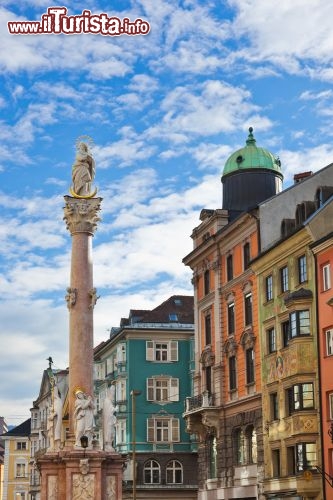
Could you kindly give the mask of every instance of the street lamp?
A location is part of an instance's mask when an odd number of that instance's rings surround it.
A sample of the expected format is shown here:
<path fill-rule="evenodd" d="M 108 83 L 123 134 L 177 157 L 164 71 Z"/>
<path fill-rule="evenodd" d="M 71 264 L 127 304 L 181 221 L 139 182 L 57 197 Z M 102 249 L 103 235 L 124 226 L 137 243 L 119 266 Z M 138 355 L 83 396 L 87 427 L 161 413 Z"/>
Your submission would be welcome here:
<path fill-rule="evenodd" d="M 135 398 L 141 394 L 141 390 L 132 390 L 130 393 L 131 397 L 132 407 L 132 455 L 133 477 L 133 500 L 136 500 L 136 400 Z"/>

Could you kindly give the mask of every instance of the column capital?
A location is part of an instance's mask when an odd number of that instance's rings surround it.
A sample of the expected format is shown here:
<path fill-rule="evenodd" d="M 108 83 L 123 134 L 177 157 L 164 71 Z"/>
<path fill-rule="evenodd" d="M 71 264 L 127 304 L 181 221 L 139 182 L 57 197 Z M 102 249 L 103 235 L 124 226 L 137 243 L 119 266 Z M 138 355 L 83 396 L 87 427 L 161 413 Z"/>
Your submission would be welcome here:
<path fill-rule="evenodd" d="M 97 228 L 97 223 L 101 220 L 98 214 L 101 204 L 102 198 L 97 198 L 83 199 L 71 197 L 72 196 L 64 196 L 65 201 L 64 214 L 63 218 L 66 222 L 66 227 L 72 235 L 76 233 L 87 233 L 93 235 Z"/>

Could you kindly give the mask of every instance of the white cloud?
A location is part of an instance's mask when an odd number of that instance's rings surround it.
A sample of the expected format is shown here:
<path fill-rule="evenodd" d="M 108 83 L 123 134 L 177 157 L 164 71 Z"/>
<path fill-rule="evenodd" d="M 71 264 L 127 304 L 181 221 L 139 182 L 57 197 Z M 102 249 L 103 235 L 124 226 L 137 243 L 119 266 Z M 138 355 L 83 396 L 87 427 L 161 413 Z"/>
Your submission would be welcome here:
<path fill-rule="evenodd" d="M 277 66 L 282 67 L 289 72 L 298 72 L 302 69 L 298 61 L 319 61 L 324 67 L 332 61 L 333 34 L 331 28 L 331 20 L 333 16 L 333 4 L 322 0 L 310 0 L 306 2 L 302 0 L 273 2 L 268 2 L 264 0 L 257 0 L 253 2 L 249 0 L 230 0 L 231 6 L 237 9 L 237 16 L 233 23 L 234 36 L 238 38 L 246 35 L 250 41 L 247 51 L 241 54 L 247 58 L 256 57 L 260 60 L 270 60 Z"/>
<path fill-rule="evenodd" d="M 122 137 L 120 140 L 112 142 L 111 144 L 104 146 L 96 146 L 94 149 L 94 154 L 100 168 L 106 168 L 113 166 L 118 168 L 128 166 L 136 163 L 141 160 L 145 160 L 152 156 L 155 149 L 153 146 L 147 145 L 143 138 L 136 134 L 131 127 L 126 127 L 120 130 Z"/>
<path fill-rule="evenodd" d="M 215 80 L 208 80 L 196 87 L 192 86 L 187 87 L 183 86 L 170 91 L 163 101 L 161 107 L 165 114 L 161 125 L 157 125 L 150 128 L 147 132 L 148 137 L 161 135 L 170 138 L 170 133 L 185 134 L 192 134 L 204 136 L 214 135 L 223 132 L 230 132 L 242 128 L 244 123 L 250 115 L 256 113 L 259 107 L 250 102 L 251 96 L 250 92 L 242 88 L 233 86 L 221 81 Z"/>
<path fill-rule="evenodd" d="M 283 150 L 279 152 L 282 163 L 282 170 L 284 177 L 284 184 L 290 183 L 292 181 L 294 174 L 306 171 L 311 171 L 315 172 L 333 162 L 333 147 L 327 144 L 323 144 L 312 148 L 305 148 L 299 151 L 293 151 Z"/>

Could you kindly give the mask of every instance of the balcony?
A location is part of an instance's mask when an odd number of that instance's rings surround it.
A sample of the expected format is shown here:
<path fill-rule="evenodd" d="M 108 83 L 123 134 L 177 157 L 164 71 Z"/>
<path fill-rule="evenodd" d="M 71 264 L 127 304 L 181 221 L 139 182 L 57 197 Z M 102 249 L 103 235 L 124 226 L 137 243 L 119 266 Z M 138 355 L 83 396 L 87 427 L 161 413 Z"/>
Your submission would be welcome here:
<path fill-rule="evenodd" d="M 196 396 L 191 397 L 187 397 L 185 401 L 185 413 L 200 410 L 203 408 L 212 407 L 214 407 L 214 394 L 210 394 L 209 391 L 205 391 L 201 394 Z"/>
<path fill-rule="evenodd" d="M 217 437 L 219 434 L 219 411 L 215 403 L 215 399 L 214 394 L 209 393 L 209 391 L 205 391 L 201 394 L 196 396 L 186 398 L 185 403 L 185 410 L 183 414 L 186 424 L 186 432 L 198 435 L 200 440 L 204 440 L 207 434 L 215 433 Z"/>

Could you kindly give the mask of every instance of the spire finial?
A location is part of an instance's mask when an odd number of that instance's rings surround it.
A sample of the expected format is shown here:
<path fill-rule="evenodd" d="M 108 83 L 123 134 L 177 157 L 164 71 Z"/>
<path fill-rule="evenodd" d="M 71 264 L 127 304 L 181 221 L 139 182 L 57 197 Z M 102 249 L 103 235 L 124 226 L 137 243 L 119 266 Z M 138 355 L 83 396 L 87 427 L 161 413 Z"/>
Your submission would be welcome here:
<path fill-rule="evenodd" d="M 253 145 L 257 142 L 256 141 L 253 135 L 253 127 L 249 127 L 249 133 L 247 141 L 246 139 L 246 144 L 249 145 Z"/>

